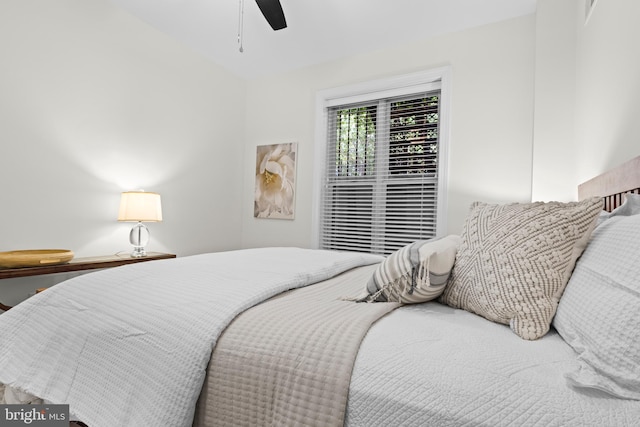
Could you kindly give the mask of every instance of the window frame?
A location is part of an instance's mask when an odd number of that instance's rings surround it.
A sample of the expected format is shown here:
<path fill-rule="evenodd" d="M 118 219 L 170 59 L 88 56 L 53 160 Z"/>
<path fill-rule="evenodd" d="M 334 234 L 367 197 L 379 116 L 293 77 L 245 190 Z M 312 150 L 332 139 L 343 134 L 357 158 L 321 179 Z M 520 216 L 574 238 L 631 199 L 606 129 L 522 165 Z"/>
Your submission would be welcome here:
<path fill-rule="evenodd" d="M 312 208 L 312 248 L 320 248 L 320 211 L 322 207 L 322 192 L 326 162 L 328 119 L 327 111 L 329 107 L 401 96 L 405 96 L 433 90 L 436 84 L 440 86 L 440 97 L 438 163 L 438 184 L 437 195 L 436 236 L 441 237 L 445 235 L 447 228 L 446 219 L 449 158 L 451 81 L 451 66 L 445 66 L 429 70 L 323 90 L 319 91 L 316 96 L 316 124 L 315 139 Z"/>

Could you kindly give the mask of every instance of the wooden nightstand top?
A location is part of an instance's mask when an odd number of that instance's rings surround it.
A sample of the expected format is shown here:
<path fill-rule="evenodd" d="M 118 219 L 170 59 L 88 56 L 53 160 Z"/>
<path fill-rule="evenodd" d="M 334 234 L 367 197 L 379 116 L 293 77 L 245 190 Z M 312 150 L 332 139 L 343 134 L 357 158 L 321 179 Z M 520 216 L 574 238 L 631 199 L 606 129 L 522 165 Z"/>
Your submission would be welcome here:
<path fill-rule="evenodd" d="M 176 254 L 172 254 L 153 252 L 149 252 L 146 257 L 136 258 L 132 258 L 129 254 L 75 258 L 64 264 L 31 267 L 13 268 L 0 268 L 0 279 L 14 278 L 79 271 L 95 269 L 108 268 L 134 263 L 164 259 L 175 258 Z"/>

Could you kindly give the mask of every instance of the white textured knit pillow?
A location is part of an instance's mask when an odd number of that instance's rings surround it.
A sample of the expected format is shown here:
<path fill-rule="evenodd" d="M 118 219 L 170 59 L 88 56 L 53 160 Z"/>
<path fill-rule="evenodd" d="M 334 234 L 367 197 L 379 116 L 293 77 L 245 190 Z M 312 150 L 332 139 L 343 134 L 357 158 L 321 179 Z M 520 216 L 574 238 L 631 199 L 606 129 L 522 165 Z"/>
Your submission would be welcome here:
<path fill-rule="evenodd" d="M 624 214 L 609 218 L 593 232 L 592 239 L 578 262 L 560 303 L 553 324 L 563 338 L 578 353 L 579 369 L 566 375 L 569 382 L 575 386 L 601 389 L 617 397 L 640 400 L 640 214 L 628 216 Z"/>
<path fill-rule="evenodd" d="M 442 303 L 475 313 L 495 322 L 509 324 L 512 330 L 522 338 L 532 340 L 544 336 L 548 331 L 560 298 L 578 257 L 582 252 L 595 225 L 596 218 L 602 208 L 602 201 L 597 197 L 580 202 L 518 203 L 500 205 L 477 202 L 473 204 L 462 235 L 462 240 L 450 281 L 441 298 Z"/>
<path fill-rule="evenodd" d="M 457 248 L 460 243 L 460 236 L 450 235 L 440 239 L 424 240 L 412 243 L 398 250 L 387 257 L 376 269 L 367 284 L 364 292 L 352 300 L 372 302 L 377 301 L 383 302 L 388 301 L 406 303 L 419 303 L 432 300 L 440 296 L 444 289 L 455 260 Z"/>

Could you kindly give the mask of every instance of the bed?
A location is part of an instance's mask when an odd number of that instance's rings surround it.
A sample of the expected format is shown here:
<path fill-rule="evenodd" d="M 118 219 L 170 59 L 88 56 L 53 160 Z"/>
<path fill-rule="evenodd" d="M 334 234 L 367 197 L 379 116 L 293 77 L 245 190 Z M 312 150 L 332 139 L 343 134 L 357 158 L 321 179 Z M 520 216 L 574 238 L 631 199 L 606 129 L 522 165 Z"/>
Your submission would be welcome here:
<path fill-rule="evenodd" d="M 462 235 L 411 244 L 389 257 L 292 248 L 260 248 L 142 263 L 79 276 L 26 300 L 0 317 L 0 403 L 69 404 L 74 418 L 89 426 L 341 425 L 358 426 L 636 426 L 640 419 L 640 290 L 636 279 L 640 271 L 640 196 L 623 194 L 640 192 L 640 157 L 579 187 L 581 201 L 562 204 L 473 204 Z M 547 277 L 550 288 L 538 282 Z M 601 198 L 608 196 L 604 212 Z M 524 287 L 512 282 L 519 277 Z"/>

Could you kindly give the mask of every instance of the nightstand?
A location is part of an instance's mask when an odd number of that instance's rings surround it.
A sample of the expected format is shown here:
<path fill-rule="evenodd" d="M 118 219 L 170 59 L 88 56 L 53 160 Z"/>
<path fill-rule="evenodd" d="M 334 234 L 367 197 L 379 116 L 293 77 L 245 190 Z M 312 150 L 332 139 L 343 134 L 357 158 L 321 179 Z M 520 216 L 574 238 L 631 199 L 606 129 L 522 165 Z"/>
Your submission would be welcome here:
<path fill-rule="evenodd" d="M 115 255 L 91 257 L 85 257 L 75 258 L 64 264 L 42 266 L 15 268 L 0 268 L 0 279 L 4 279 L 62 273 L 96 269 L 110 268 L 128 264 L 173 258 L 177 258 L 175 254 L 171 254 L 154 252 L 149 252 L 145 257 L 133 258 L 128 255 Z M 0 304 L 0 310 L 6 311 L 12 307 Z"/>

